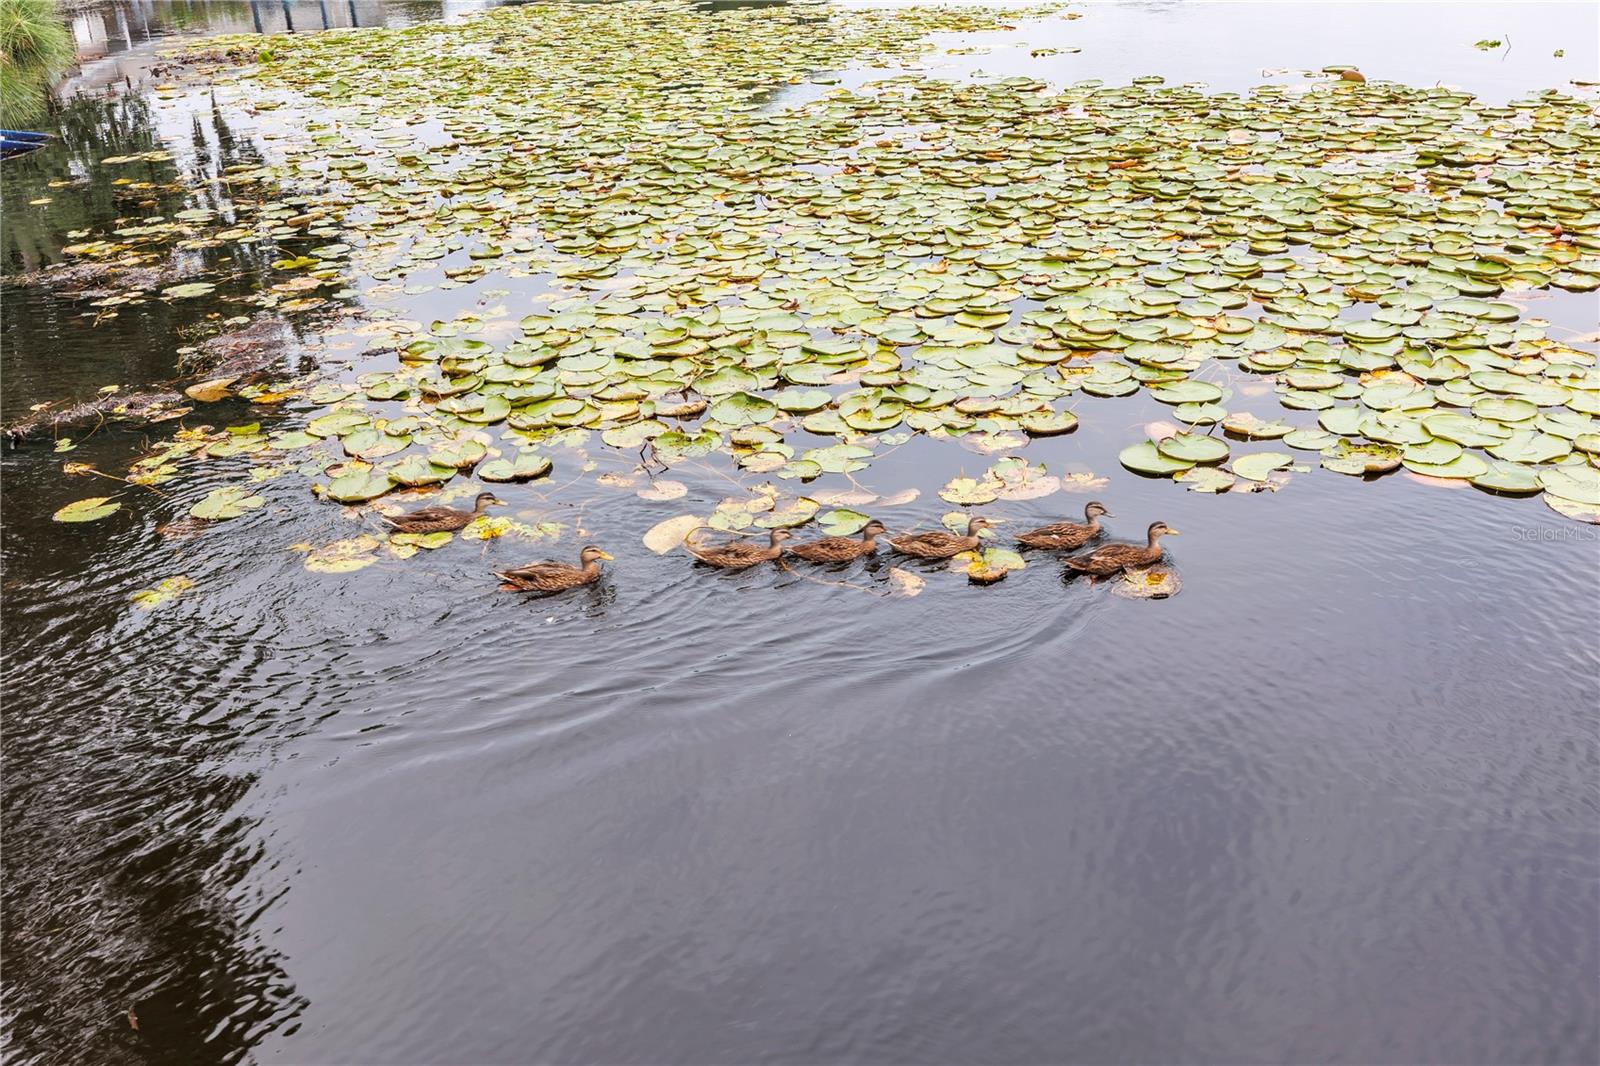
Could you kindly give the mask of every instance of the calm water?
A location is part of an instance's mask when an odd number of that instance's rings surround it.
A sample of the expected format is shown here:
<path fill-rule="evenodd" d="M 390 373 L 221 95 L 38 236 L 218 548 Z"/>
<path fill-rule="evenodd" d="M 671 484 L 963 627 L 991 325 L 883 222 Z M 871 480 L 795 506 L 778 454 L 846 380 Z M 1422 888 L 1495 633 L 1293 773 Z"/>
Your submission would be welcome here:
<path fill-rule="evenodd" d="M 1085 400 L 1083 429 L 1026 451 L 1054 469 L 1093 469 L 1122 535 L 1162 517 L 1185 535 L 1171 545 L 1186 585 L 1167 602 L 1134 602 L 1078 581 L 1044 558 L 989 590 L 929 569 L 919 598 L 881 596 L 888 565 L 740 576 L 698 570 L 639 544 L 660 518 L 709 506 L 732 488 L 720 462 L 674 468 L 691 495 L 647 504 L 627 490 L 565 485 L 578 459 L 557 451 L 551 482 L 505 487 L 512 513 L 566 527 L 556 552 L 600 541 L 618 558 L 601 586 L 539 601 L 496 592 L 489 567 L 538 554 L 525 545 L 460 543 L 409 562 L 320 577 L 286 546 L 359 530 L 289 477 L 263 485 L 269 505 L 190 542 L 155 532 L 216 484 L 213 475 L 163 485 L 114 517 L 71 528 L 50 521 L 85 482 L 61 476 L 62 457 L 118 470 L 163 430 L 102 429 L 65 457 L 38 445 L 4 454 L 5 1051 L 9 1062 L 1590 1062 L 1600 1059 L 1600 538 L 1536 502 L 1495 498 L 1396 476 L 1376 482 L 1298 472 L 1280 493 L 1203 497 L 1123 471 L 1114 457 L 1159 403 Z M 1260 81 L 1260 67 L 1352 62 L 1386 75 L 1502 95 L 1594 76 L 1595 9 L 1587 6 L 1094 4 L 1066 28 L 1068 76 L 1112 80 L 1152 71 L 1236 89 Z M 138 94 L 69 111 L 70 142 L 5 167 L 7 271 L 52 259 L 70 230 L 119 212 L 111 190 L 96 194 L 94 161 L 129 144 L 168 144 L 176 174 L 255 152 L 257 130 L 156 108 Z M 162 380 L 191 321 L 126 313 L 95 329 L 77 311 L 34 290 L 6 288 L 2 312 L 6 413 L 106 384 Z M 885 491 L 915 485 L 923 498 L 884 517 L 925 525 L 946 509 L 932 491 L 991 460 L 947 444 L 901 448 L 864 481 Z M 1016 528 L 1082 508 L 1079 494 L 992 507 Z M 343 338 L 306 336 L 288 358 L 355 374 Z M 197 588 L 151 612 L 132 612 L 129 592 L 186 573 Z M 1594 298 L 1567 295 L 1538 302 L 1538 314 L 1593 330 Z M 470 288 L 416 298 L 415 317 L 451 314 L 481 298 Z M 13 207 L 78 167 L 90 186 L 57 190 L 47 213 Z M 259 417 L 244 406 L 205 412 L 218 425 Z M 998 39 L 987 70 L 1027 57 Z M 1509 30 L 1506 57 L 1470 48 Z M 953 77 L 986 57 L 949 56 Z"/>

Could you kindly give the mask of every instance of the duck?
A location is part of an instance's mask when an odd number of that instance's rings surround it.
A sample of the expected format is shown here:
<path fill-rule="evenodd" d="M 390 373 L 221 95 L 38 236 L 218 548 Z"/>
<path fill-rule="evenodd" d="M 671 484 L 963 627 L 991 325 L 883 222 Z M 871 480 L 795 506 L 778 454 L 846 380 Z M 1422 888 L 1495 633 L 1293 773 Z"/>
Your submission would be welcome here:
<path fill-rule="evenodd" d="M 1112 515 L 1100 501 L 1090 501 L 1085 508 L 1085 524 L 1066 521 L 1051 524 L 1017 535 L 1016 541 L 1026 547 L 1044 549 L 1067 550 L 1079 548 L 1101 533 L 1100 517 Z"/>
<path fill-rule="evenodd" d="M 578 566 L 552 561 L 541 561 L 494 573 L 508 585 L 520 591 L 547 593 L 559 592 L 595 582 L 601 575 L 600 561 L 614 559 L 611 555 L 595 545 L 588 545 L 581 549 Z"/>
<path fill-rule="evenodd" d="M 489 504 L 501 504 L 505 503 L 489 491 L 477 494 L 472 511 L 436 505 L 393 516 L 383 516 L 382 521 L 395 531 L 405 533 L 427 533 L 460 530 L 482 514 Z"/>
<path fill-rule="evenodd" d="M 1158 541 L 1161 536 L 1179 536 L 1179 531 L 1168 526 L 1164 522 L 1158 521 L 1149 525 L 1147 544 L 1142 546 L 1134 543 L 1116 543 L 1103 546 L 1087 554 L 1068 558 L 1063 561 L 1070 569 L 1096 576 L 1108 576 L 1128 568 L 1147 566 L 1156 563 L 1163 553 Z"/>
<path fill-rule="evenodd" d="M 943 559 L 950 558 L 962 552 L 976 549 L 980 544 L 979 531 L 994 525 L 990 520 L 979 516 L 974 516 L 969 520 L 967 534 L 963 536 L 943 531 L 935 531 L 905 534 L 889 538 L 889 542 L 894 549 L 905 554 L 928 559 Z"/>
<path fill-rule="evenodd" d="M 773 529 L 770 534 L 768 546 L 763 548 L 741 541 L 737 541 L 712 547 L 696 545 L 689 539 L 685 539 L 683 546 L 700 561 L 715 567 L 732 570 L 742 570 L 763 562 L 777 560 L 784 553 L 783 541 L 790 539 L 793 535 L 786 529 Z"/>
<path fill-rule="evenodd" d="M 846 536 L 829 536 L 795 545 L 787 549 L 789 554 L 808 561 L 819 562 L 845 562 L 877 552 L 876 537 L 887 532 L 884 523 L 872 519 L 862 530 L 859 539 Z"/>

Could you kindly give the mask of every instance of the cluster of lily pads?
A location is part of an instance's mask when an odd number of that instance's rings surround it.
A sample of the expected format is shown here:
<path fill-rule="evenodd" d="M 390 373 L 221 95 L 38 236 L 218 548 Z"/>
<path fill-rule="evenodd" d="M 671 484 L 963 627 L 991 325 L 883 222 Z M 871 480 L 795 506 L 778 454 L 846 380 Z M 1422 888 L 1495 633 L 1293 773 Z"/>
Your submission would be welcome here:
<path fill-rule="evenodd" d="M 90 302 L 100 318 L 116 318 L 124 308 L 137 308 L 150 300 L 184 301 L 211 296 L 219 286 L 212 280 L 178 281 L 170 275 L 193 268 L 206 250 L 260 248 L 280 257 L 266 259 L 277 278 L 239 302 L 289 315 L 329 306 L 333 300 L 352 295 L 341 272 L 342 258 L 349 247 L 339 242 L 338 207 L 315 197 L 287 195 L 266 180 L 266 169 L 243 164 L 230 169 L 218 179 L 227 188 L 227 202 L 220 208 L 198 195 L 203 204 L 170 213 L 119 219 L 113 228 L 97 237 L 86 229 L 68 234 L 77 241 L 62 250 L 78 264 L 97 264 L 110 290 Z M 115 177 L 112 187 L 131 196 L 194 192 L 195 174 L 181 174 L 173 180 L 158 182 L 135 176 Z M 175 162 L 172 152 L 155 150 L 100 159 L 100 165 L 115 170 Z M 290 242 L 311 246 L 304 252 L 286 253 L 281 246 Z M 72 186 L 72 179 L 58 179 L 51 187 Z"/>
<path fill-rule="evenodd" d="M 1101 400 L 1146 393 L 1187 429 L 1122 451 L 1127 468 L 1215 493 L 1290 465 L 1287 452 L 1232 453 L 1231 440 L 1280 440 L 1340 473 L 1368 475 L 1399 467 L 1508 494 L 1541 492 L 1557 512 L 1600 521 L 1600 375 L 1593 352 L 1557 337 L 1517 301 L 1535 291 L 1600 289 L 1600 110 L 1593 100 L 1550 90 L 1498 107 L 1451 89 L 1325 79 L 1224 94 L 1143 77 L 1124 87 L 1012 77 L 961 83 L 904 74 L 793 105 L 773 89 L 849 63 L 912 63 L 933 30 L 988 29 L 1049 11 L 797 7 L 706 14 L 674 0 L 602 5 L 530 4 L 449 23 L 280 39 L 263 62 L 236 75 L 255 103 L 284 117 L 273 181 L 323 192 L 374 301 L 420 289 L 547 277 L 555 298 L 528 313 L 502 306 L 424 325 L 388 311 L 395 358 L 319 395 L 332 406 L 301 429 L 251 440 L 269 452 L 337 440 L 341 455 L 323 456 L 318 491 L 339 502 L 368 502 L 398 488 L 438 484 L 474 464 L 485 481 L 539 476 L 549 465 L 541 450 L 591 439 L 666 466 L 719 451 L 752 473 L 799 481 L 857 470 L 916 433 L 1002 455 L 1075 427 Z M 1275 394 L 1283 416 L 1264 419 L 1232 402 L 1255 391 Z"/>

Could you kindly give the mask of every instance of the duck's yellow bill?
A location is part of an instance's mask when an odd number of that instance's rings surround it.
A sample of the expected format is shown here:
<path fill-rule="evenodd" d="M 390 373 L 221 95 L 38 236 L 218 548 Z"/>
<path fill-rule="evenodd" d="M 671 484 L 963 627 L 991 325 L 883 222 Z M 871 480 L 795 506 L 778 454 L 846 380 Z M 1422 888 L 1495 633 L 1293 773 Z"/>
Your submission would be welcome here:
<path fill-rule="evenodd" d="M 607 552 L 601 551 L 599 554 L 599 558 L 605 560 L 614 560 L 614 557 Z"/>
<path fill-rule="evenodd" d="M 1179 531 L 1170 527 L 1166 528 L 1166 535 L 1181 535 Z"/>

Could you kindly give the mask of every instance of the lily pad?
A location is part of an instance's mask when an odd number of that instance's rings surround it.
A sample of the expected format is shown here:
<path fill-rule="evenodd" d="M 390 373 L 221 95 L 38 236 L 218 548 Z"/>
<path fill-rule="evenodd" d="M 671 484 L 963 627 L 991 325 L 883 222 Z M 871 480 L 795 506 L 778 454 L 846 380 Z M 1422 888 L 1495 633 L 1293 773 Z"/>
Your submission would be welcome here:
<path fill-rule="evenodd" d="M 680 546 L 690 532 L 703 524 L 703 519 L 697 516 L 686 514 L 667 519 L 657 523 L 644 535 L 643 542 L 647 548 L 659 555 L 664 555 Z"/>
<path fill-rule="evenodd" d="M 129 599 L 133 605 L 142 609 L 151 609 L 176 598 L 186 591 L 195 587 L 194 581 L 186 576 L 180 575 L 162 580 L 153 588 L 140 590 L 130 595 Z"/>
<path fill-rule="evenodd" d="M 1157 442 L 1157 450 L 1166 458 L 1193 463 L 1221 463 L 1229 457 L 1230 449 L 1225 440 L 1200 434 L 1180 433 Z"/>
<path fill-rule="evenodd" d="M 1214 494 L 1228 491 L 1237 481 L 1233 473 L 1213 466 L 1197 466 L 1181 471 L 1174 475 L 1174 480 L 1185 485 L 1189 491 Z"/>
<path fill-rule="evenodd" d="M 476 471 L 478 477 L 484 481 L 494 483 L 521 482 L 547 476 L 553 467 L 551 459 L 534 451 L 525 449 L 519 451 L 512 459 L 497 459 L 483 463 Z"/>
<path fill-rule="evenodd" d="M 1166 477 L 1195 466 L 1196 461 L 1174 458 L 1163 454 L 1155 443 L 1148 440 L 1124 449 L 1119 454 L 1119 461 L 1130 470 L 1143 475 L 1157 477 Z"/>
<path fill-rule="evenodd" d="M 221 521 L 239 517 L 251 510 L 261 508 L 266 502 L 264 497 L 250 493 L 248 489 L 237 486 L 225 486 L 212 491 L 203 499 L 191 507 L 189 512 L 192 517 L 206 521 Z"/>
<path fill-rule="evenodd" d="M 94 497 L 79 500 L 64 506 L 56 511 L 52 517 L 54 521 L 66 523 L 77 523 L 94 521 L 107 516 L 120 509 L 120 503 L 108 497 Z"/>
<path fill-rule="evenodd" d="M 1294 462 L 1293 457 L 1287 453 L 1277 452 L 1257 452 L 1235 458 L 1231 465 L 1232 472 L 1240 478 L 1258 482 L 1265 481 L 1272 472 L 1286 468 Z"/>
<path fill-rule="evenodd" d="M 1548 494 L 1592 507 L 1600 507 L 1600 470 L 1582 465 L 1550 467 L 1539 472 L 1538 479 Z"/>
<path fill-rule="evenodd" d="M 385 473 L 375 470 L 361 470 L 343 474 L 333 480 L 326 488 L 325 493 L 328 498 L 341 503 L 358 503 L 375 499 L 390 491 L 395 484 Z"/>

